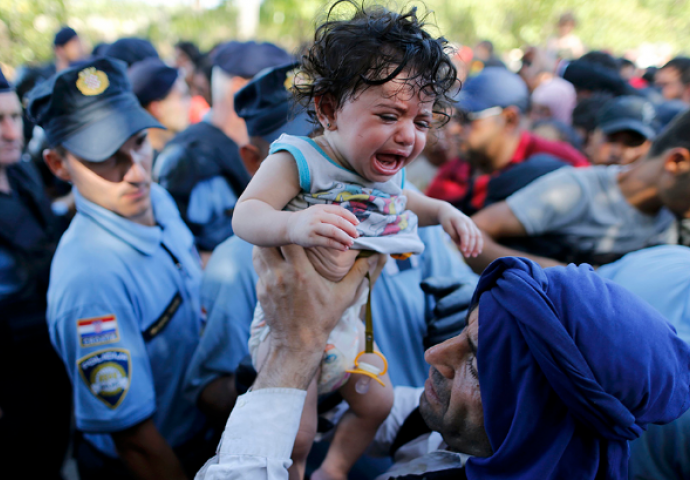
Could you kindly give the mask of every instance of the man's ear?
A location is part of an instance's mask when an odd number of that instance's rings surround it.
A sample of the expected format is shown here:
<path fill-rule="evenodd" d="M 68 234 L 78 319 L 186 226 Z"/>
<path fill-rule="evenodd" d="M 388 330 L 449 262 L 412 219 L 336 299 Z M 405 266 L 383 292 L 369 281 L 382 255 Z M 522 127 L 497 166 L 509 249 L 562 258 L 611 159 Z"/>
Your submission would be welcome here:
<path fill-rule="evenodd" d="M 336 113 L 337 109 L 335 99 L 332 95 L 314 96 L 314 104 L 317 117 L 324 130 L 328 130 L 335 129 Z"/>
<path fill-rule="evenodd" d="M 54 149 L 45 149 L 43 152 L 43 158 L 51 172 L 58 178 L 66 182 L 71 182 L 71 176 L 66 166 L 67 160 L 63 157 Z"/>
<path fill-rule="evenodd" d="M 690 152 L 688 149 L 681 147 L 676 147 L 666 152 L 664 160 L 664 169 L 669 173 L 675 176 L 687 175 L 690 171 Z"/>
<path fill-rule="evenodd" d="M 263 159 L 262 160 L 260 152 L 257 147 L 250 143 L 244 145 L 239 149 L 242 160 L 248 172 L 252 177 L 257 172 Z"/>
<path fill-rule="evenodd" d="M 507 126 L 514 129 L 519 128 L 521 119 L 521 115 L 519 109 L 514 106 L 510 106 L 503 109 L 502 116 L 503 116 Z"/>

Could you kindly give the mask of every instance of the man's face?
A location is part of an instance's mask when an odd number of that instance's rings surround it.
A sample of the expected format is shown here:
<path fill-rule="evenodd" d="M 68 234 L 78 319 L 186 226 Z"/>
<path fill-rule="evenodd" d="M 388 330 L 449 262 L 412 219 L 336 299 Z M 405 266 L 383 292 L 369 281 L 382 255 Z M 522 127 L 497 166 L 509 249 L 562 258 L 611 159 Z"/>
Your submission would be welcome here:
<path fill-rule="evenodd" d="M 83 59 L 85 56 L 85 52 L 83 44 L 77 35 L 64 45 L 62 47 L 58 47 L 59 56 L 61 56 L 68 64 Z"/>
<path fill-rule="evenodd" d="M 129 138 L 114 155 L 102 162 L 91 162 L 80 159 L 68 152 L 65 159 L 65 164 L 70 180 L 84 198 L 133 222 L 146 224 L 152 213 L 150 194 L 152 156 L 152 149 L 145 130 Z"/>
<path fill-rule="evenodd" d="M 459 122 L 462 127 L 460 133 L 461 147 L 461 151 L 465 153 L 467 161 L 474 167 L 486 173 L 493 172 L 495 155 L 505 132 L 505 123 L 499 109 L 495 112 L 482 118 L 470 117 L 466 114 L 461 114 L 457 116 Z M 473 115 L 482 116 L 484 112 L 479 112 Z"/>
<path fill-rule="evenodd" d="M 655 76 L 655 84 L 661 91 L 663 97 L 667 100 L 683 99 L 685 87 L 681 80 L 681 74 L 679 70 L 673 67 L 668 67 L 659 70 Z"/>
<path fill-rule="evenodd" d="M 190 99 L 185 85 L 182 80 L 178 80 L 164 99 L 155 102 L 151 102 L 157 104 L 155 109 L 148 109 L 153 113 L 157 120 L 171 132 L 176 133 L 185 129 L 189 123 L 189 113 Z"/>
<path fill-rule="evenodd" d="M 425 384 L 425 388 L 420 400 L 420 412 L 424 420 L 431 429 L 440 433 L 445 441 L 453 450 L 475 456 L 486 457 L 493 453 L 484 426 L 484 417 L 478 375 L 477 355 L 478 343 L 478 307 L 469 316 L 467 325 L 461 334 L 429 349 L 425 354 L 425 359 L 431 366 L 429 376 Z"/>
<path fill-rule="evenodd" d="M 632 163 L 643 157 L 647 152 L 651 146 L 651 142 L 637 132 L 628 130 L 607 134 L 603 133 L 599 128 L 592 133 L 585 149 L 587 155 L 594 165 L 611 165 L 616 164 L 623 165 Z"/>
<path fill-rule="evenodd" d="M 23 126 L 21 105 L 15 92 L 8 92 L 4 93 L 0 93 L 0 167 L 5 167 L 19 161 L 21 154 L 23 143 Z"/>

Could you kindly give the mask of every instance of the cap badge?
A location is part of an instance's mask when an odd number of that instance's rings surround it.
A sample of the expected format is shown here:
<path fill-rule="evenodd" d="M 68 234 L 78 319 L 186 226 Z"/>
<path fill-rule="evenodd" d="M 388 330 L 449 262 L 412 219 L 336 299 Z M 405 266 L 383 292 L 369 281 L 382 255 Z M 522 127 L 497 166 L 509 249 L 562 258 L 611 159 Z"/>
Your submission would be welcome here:
<path fill-rule="evenodd" d="M 100 94 L 108 88 L 109 82 L 107 75 L 102 71 L 98 70 L 94 67 L 89 67 L 79 72 L 79 77 L 76 83 L 76 85 L 79 91 L 86 96 L 92 96 Z"/>

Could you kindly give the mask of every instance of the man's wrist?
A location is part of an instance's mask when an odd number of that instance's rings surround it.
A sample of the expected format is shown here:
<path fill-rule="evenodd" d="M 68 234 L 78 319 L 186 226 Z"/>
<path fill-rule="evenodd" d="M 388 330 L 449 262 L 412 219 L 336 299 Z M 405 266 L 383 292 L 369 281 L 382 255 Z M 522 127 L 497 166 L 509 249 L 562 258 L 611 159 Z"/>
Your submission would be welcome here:
<path fill-rule="evenodd" d="M 267 388 L 290 388 L 306 390 L 314 377 L 322 359 L 325 343 L 318 348 L 314 345 L 301 348 L 293 348 L 272 342 L 269 353 L 251 390 L 257 390 Z"/>

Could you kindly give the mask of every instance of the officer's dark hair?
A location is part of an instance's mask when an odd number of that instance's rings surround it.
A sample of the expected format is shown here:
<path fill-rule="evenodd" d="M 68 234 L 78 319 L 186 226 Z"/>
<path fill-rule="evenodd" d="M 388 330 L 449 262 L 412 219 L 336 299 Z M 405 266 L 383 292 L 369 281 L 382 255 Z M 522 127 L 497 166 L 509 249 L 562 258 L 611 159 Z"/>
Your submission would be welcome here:
<path fill-rule="evenodd" d="M 339 108 L 348 100 L 370 87 L 384 84 L 394 79 L 402 72 L 406 82 L 414 85 L 417 93 L 424 93 L 435 97 L 433 111 L 446 121 L 449 117 L 451 101 L 450 95 L 456 92 L 460 85 L 457 79 L 457 72 L 449 57 L 447 42 L 444 38 L 434 38 L 425 30 L 427 14 L 419 17 L 416 6 L 400 14 L 378 5 L 367 6 L 354 0 L 338 0 L 329 9 L 323 22 L 317 27 L 313 44 L 302 58 L 300 72 L 295 78 L 294 87 L 296 100 L 304 106 L 312 120 L 317 124 L 314 97 L 329 95 L 335 100 L 335 107 Z M 355 11 L 349 15 L 341 13 L 343 8 Z"/>
<path fill-rule="evenodd" d="M 581 56 L 579 60 L 585 61 L 589 63 L 599 65 L 610 70 L 618 72 L 619 68 L 619 64 L 613 56 L 605 52 L 599 51 L 591 51 Z"/>
<path fill-rule="evenodd" d="M 684 85 L 690 84 L 690 58 L 684 57 L 679 56 L 672 59 L 665 64 L 661 69 L 672 68 L 676 69 L 680 73 L 681 81 Z"/>
<path fill-rule="evenodd" d="M 653 142 L 648 153 L 647 158 L 651 159 L 659 156 L 669 149 L 679 147 L 684 148 L 690 151 L 690 110 L 678 115 L 656 138 Z"/>
<path fill-rule="evenodd" d="M 180 41 L 175 44 L 175 48 L 179 49 L 181 51 L 196 65 L 197 65 L 202 55 L 197 46 L 193 42 L 187 41 Z"/>
<path fill-rule="evenodd" d="M 580 100 L 575 107 L 572 114 L 572 125 L 583 129 L 588 134 L 594 131 L 597 125 L 597 117 L 604 104 L 614 96 L 604 92 L 597 92 L 590 97 Z"/>

